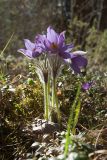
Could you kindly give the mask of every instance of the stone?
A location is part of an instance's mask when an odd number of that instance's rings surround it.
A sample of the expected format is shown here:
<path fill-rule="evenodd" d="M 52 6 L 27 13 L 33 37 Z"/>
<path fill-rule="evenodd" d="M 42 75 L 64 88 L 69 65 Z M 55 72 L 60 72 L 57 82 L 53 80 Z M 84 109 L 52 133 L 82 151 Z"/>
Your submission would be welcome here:
<path fill-rule="evenodd" d="M 33 151 L 37 150 L 40 146 L 40 143 L 38 142 L 34 142 L 31 146 L 31 147 Z"/>

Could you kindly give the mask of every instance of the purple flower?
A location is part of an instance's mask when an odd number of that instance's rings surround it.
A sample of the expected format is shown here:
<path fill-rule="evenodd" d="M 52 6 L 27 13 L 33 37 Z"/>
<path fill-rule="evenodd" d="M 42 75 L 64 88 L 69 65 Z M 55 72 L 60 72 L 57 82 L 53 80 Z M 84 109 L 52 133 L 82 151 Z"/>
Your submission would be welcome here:
<path fill-rule="evenodd" d="M 47 30 L 47 34 L 45 35 L 38 35 L 36 38 L 36 40 L 40 42 L 42 47 L 44 50 L 53 54 L 57 54 L 61 57 L 65 59 L 70 58 L 70 56 L 71 56 L 69 51 L 67 50 L 70 49 L 70 51 L 73 47 L 73 45 L 71 44 L 66 45 L 65 42 L 65 31 L 64 31 L 59 34 L 54 31 L 52 27 L 48 27 Z"/>
<path fill-rule="evenodd" d="M 38 46 L 39 47 L 45 52 L 46 51 L 46 47 L 44 43 L 46 39 L 46 35 L 42 35 L 38 34 L 35 38 L 35 42 Z"/>
<path fill-rule="evenodd" d="M 71 58 L 72 64 L 71 62 L 71 67 L 74 71 L 76 73 L 80 73 L 82 68 L 85 68 L 86 67 L 88 62 L 86 58 L 85 59 L 84 54 L 87 52 L 79 51 L 74 51 L 76 52 L 72 52 L 71 54 Z"/>
<path fill-rule="evenodd" d="M 45 35 L 40 35 L 36 36 L 35 42 L 38 43 L 39 47 L 40 47 L 45 51 L 43 52 L 47 52 L 51 55 L 52 54 L 56 54 L 60 57 L 64 59 L 64 60 L 66 63 L 69 59 L 72 63 L 70 64 L 72 69 L 73 69 L 75 73 L 80 73 L 82 68 L 86 67 L 87 65 L 87 60 L 84 56 L 84 55 L 86 52 L 81 51 L 71 52 L 71 51 L 73 47 L 73 45 L 71 44 L 65 44 L 65 31 L 64 31 L 59 34 L 54 31 L 52 27 L 49 26 L 47 29 L 47 34 Z"/>
<path fill-rule="evenodd" d="M 19 49 L 18 52 L 20 52 L 24 54 L 26 56 L 30 58 L 35 58 L 39 56 L 42 52 L 42 48 L 39 46 L 37 45 L 39 44 L 33 43 L 29 40 L 28 39 L 24 39 L 25 47 L 27 49 Z"/>
<path fill-rule="evenodd" d="M 51 56 L 51 59 L 56 56 L 58 60 L 57 62 L 59 67 L 59 65 L 61 60 L 66 62 L 69 61 L 73 63 L 70 63 L 71 68 L 73 69 L 75 73 L 80 73 L 82 68 L 85 68 L 87 65 L 87 60 L 84 56 L 84 55 L 86 52 L 81 51 L 71 52 L 72 48 L 73 50 L 73 45 L 71 44 L 65 44 L 65 31 L 64 31 L 59 34 L 54 31 L 52 27 L 49 26 L 47 29 L 47 31 L 46 35 L 37 35 L 35 39 L 35 41 L 33 44 L 30 40 L 26 39 L 24 40 L 25 44 L 25 49 L 19 49 L 18 51 L 22 53 L 26 56 L 30 58 L 35 58 L 42 54 L 42 52 L 46 53 L 48 56 L 46 57 L 50 58 Z M 53 66 L 54 68 L 54 63 Z"/>
<path fill-rule="evenodd" d="M 89 82 L 87 82 L 82 85 L 82 88 L 85 90 L 89 90 L 93 84 L 93 81 Z"/>

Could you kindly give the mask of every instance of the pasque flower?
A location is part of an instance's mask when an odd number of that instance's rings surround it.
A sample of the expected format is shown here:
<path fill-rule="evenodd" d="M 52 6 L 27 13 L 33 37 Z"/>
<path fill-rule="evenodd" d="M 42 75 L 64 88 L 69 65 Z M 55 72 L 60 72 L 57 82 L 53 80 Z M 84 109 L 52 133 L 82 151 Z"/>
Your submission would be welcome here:
<path fill-rule="evenodd" d="M 72 44 L 65 44 L 65 31 L 64 31 L 59 34 L 54 31 L 52 27 L 49 26 L 47 29 L 47 31 L 46 35 L 40 35 L 36 36 L 36 41 L 39 41 L 39 43 L 40 41 L 39 46 L 43 47 L 41 48 L 43 49 L 51 54 L 58 54 L 60 58 L 61 57 L 65 59 L 70 58 L 70 54 L 68 50 L 68 49 L 72 50 L 73 46 Z M 40 44 L 41 43 L 41 46 Z"/>
<path fill-rule="evenodd" d="M 82 86 L 83 90 L 89 90 L 92 86 L 94 82 L 93 81 L 84 83 L 83 84 Z"/>
<path fill-rule="evenodd" d="M 20 52 L 24 54 L 26 56 L 30 58 L 35 58 L 41 55 L 44 52 L 49 54 L 47 55 L 52 57 L 52 54 L 55 55 L 55 53 L 58 58 L 59 56 L 59 62 L 61 58 L 62 59 L 66 62 L 70 61 L 71 62 L 70 65 L 72 69 L 73 69 L 75 73 L 79 73 L 81 72 L 81 68 L 83 68 L 87 66 L 87 60 L 84 56 L 84 52 L 85 53 L 87 52 L 79 51 L 72 52 L 73 46 L 73 44 L 66 44 L 65 41 L 65 31 L 61 32 L 60 34 L 56 33 L 54 29 L 53 28 L 49 26 L 47 29 L 47 31 L 46 35 L 37 35 L 35 39 L 35 41 L 33 44 L 30 40 L 26 39 L 24 41 L 25 45 L 25 49 L 19 49 L 18 52 Z"/>
<path fill-rule="evenodd" d="M 73 69 L 76 74 L 80 74 L 81 73 L 81 69 L 86 67 L 88 62 L 87 61 L 87 60 L 84 55 L 87 53 L 83 51 L 74 51 L 76 52 L 71 52 L 71 57 L 68 59 L 64 59 L 65 62 L 69 64 L 72 69 Z"/>
<path fill-rule="evenodd" d="M 71 68 L 73 69 L 75 73 L 79 73 L 81 72 L 81 68 L 83 68 L 87 66 L 87 60 L 84 56 L 84 54 L 87 52 L 79 51 L 72 52 L 73 46 L 73 44 L 66 44 L 65 41 L 65 31 L 64 31 L 59 34 L 55 32 L 53 28 L 49 26 L 47 29 L 47 31 L 46 35 L 40 35 L 36 36 L 36 43 L 38 42 L 39 47 L 40 47 L 45 51 L 49 53 L 47 54 L 51 56 L 52 54 L 60 57 L 58 58 L 61 59 L 61 58 L 66 62 L 70 61 L 71 62 L 73 63 L 70 63 Z"/>
<path fill-rule="evenodd" d="M 71 67 L 74 71 L 76 73 L 80 73 L 82 68 L 85 68 L 86 67 L 88 62 L 86 58 L 85 59 L 84 54 L 86 54 L 86 52 L 80 51 L 74 51 L 76 52 L 72 52 L 71 55 Z"/>
<path fill-rule="evenodd" d="M 20 52 L 24 54 L 26 56 L 30 58 L 35 58 L 39 56 L 39 54 L 40 56 L 43 50 L 42 49 L 38 44 L 39 43 L 33 43 L 29 40 L 28 39 L 24 39 L 25 47 L 25 49 L 19 49 L 18 52 Z"/>
<path fill-rule="evenodd" d="M 63 67 L 66 61 L 67 64 L 69 61 L 69 66 L 73 69 L 75 73 L 80 73 L 82 68 L 86 67 L 87 63 L 87 60 L 84 55 L 86 52 L 81 51 L 77 51 L 73 52 L 72 50 L 73 48 L 73 44 L 66 44 L 65 41 L 65 31 L 64 31 L 60 33 L 55 32 L 55 30 L 51 27 L 49 26 L 47 29 L 47 33 L 43 35 L 37 35 L 35 39 L 34 43 L 27 39 L 24 40 L 25 45 L 25 49 L 20 49 L 17 51 L 22 53 L 29 58 L 33 59 L 36 58 L 35 61 L 36 71 L 44 87 L 44 103 L 45 117 L 48 121 L 49 119 L 49 110 L 50 100 L 51 98 L 52 102 L 51 105 L 54 111 L 55 106 L 56 108 L 58 116 L 58 120 L 60 121 L 60 113 L 57 95 L 56 92 L 56 86 L 57 78 Z M 50 96 L 49 91 L 50 93 L 50 87 L 52 87 L 52 97 L 50 98 Z M 89 85 L 85 85 L 86 90 L 88 86 Z"/>

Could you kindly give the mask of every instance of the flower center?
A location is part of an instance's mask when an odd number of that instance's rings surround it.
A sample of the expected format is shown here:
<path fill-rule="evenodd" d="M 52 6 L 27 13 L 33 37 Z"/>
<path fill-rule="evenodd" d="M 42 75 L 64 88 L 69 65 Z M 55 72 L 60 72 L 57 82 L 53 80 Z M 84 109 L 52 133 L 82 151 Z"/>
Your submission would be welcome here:
<path fill-rule="evenodd" d="M 35 52 L 36 48 L 35 46 L 32 50 L 32 52 Z"/>
<path fill-rule="evenodd" d="M 58 47 L 58 45 L 54 43 L 52 43 L 51 46 L 52 49 L 57 49 Z"/>

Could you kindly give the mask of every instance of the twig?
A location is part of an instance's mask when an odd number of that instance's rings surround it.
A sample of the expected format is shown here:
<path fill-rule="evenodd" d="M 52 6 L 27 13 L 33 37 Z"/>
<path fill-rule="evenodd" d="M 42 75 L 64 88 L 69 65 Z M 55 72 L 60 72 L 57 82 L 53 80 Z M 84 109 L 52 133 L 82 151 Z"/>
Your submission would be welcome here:
<path fill-rule="evenodd" d="M 89 154 L 89 157 L 91 157 L 96 154 L 105 154 L 106 155 L 107 154 L 107 150 L 98 150 Z"/>
<path fill-rule="evenodd" d="M 104 125 L 99 132 L 95 142 L 95 146 L 94 144 L 95 148 L 96 149 L 98 142 L 99 138 L 104 127 Z"/>

